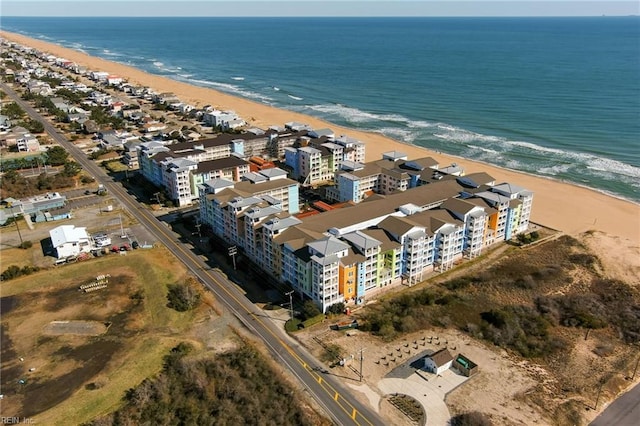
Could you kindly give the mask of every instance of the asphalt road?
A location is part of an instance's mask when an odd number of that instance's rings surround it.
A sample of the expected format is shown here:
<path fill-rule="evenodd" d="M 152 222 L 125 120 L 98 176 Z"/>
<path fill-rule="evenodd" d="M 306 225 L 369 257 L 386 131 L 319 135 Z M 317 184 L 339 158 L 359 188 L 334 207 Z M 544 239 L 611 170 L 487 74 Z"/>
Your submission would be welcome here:
<path fill-rule="evenodd" d="M 640 385 L 636 385 L 630 390 L 618 398 L 607 407 L 594 421 L 590 423 L 590 426 L 635 426 L 640 424 Z"/>
<path fill-rule="evenodd" d="M 56 128 L 43 118 L 27 103 L 20 98 L 17 93 L 4 83 L 0 83 L 0 87 L 11 97 L 33 118 L 42 121 L 46 132 L 50 134 L 56 142 L 63 146 L 78 163 L 99 182 L 103 184 L 112 197 L 116 198 L 158 241 L 166 246 L 200 281 L 203 285 L 213 292 L 217 299 L 251 331 L 264 342 L 276 361 L 288 369 L 337 425 L 384 425 L 385 423 L 376 413 L 353 397 L 350 391 L 334 378 L 321 372 L 318 361 L 299 345 L 290 343 L 286 333 L 269 319 L 264 319 L 262 314 L 220 270 L 211 268 L 199 257 L 179 241 L 179 236 L 170 230 L 146 209 L 139 205 L 120 184 L 116 182 L 59 132 Z"/>

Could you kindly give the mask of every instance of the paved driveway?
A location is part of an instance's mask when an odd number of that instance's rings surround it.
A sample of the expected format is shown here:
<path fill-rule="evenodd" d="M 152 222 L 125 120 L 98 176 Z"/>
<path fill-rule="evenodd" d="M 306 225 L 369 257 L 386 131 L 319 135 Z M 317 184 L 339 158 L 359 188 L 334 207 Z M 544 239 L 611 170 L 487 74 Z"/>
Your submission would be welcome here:
<path fill-rule="evenodd" d="M 387 377 L 378 382 L 377 387 L 385 394 L 394 394 L 396 393 L 408 395 L 412 397 L 422 404 L 427 414 L 427 425 L 432 426 L 448 425 L 451 416 L 444 400 L 447 394 L 468 379 L 453 370 L 447 370 L 439 376 L 422 371 L 418 371 L 405 378 L 401 378 Z"/>

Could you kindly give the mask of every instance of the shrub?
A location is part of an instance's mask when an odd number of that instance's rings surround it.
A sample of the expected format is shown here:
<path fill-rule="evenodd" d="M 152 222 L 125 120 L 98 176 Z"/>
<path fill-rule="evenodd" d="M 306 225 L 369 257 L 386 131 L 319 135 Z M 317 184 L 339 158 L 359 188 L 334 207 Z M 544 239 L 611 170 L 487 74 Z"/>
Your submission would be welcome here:
<path fill-rule="evenodd" d="M 28 249 L 32 247 L 33 245 L 31 241 L 27 240 L 22 242 L 19 247 L 22 249 Z"/>
<path fill-rule="evenodd" d="M 302 325 L 302 321 L 296 318 L 294 318 L 286 321 L 285 326 L 285 330 L 288 332 L 293 332 L 298 331 L 301 325 Z"/>
<path fill-rule="evenodd" d="M 315 303 L 310 300 L 308 300 L 304 302 L 301 312 L 302 321 L 312 318 L 321 314 L 322 313 Z"/>
<path fill-rule="evenodd" d="M 20 267 L 19 267 L 15 265 L 10 265 L 6 270 L 2 272 L 1 277 L 2 281 L 7 281 L 18 277 L 22 275 L 22 271 L 21 271 Z"/>
<path fill-rule="evenodd" d="M 341 347 L 335 344 L 330 344 L 323 347 L 323 350 L 320 356 L 320 360 L 327 363 L 332 363 L 337 361 L 343 358 Z"/>
<path fill-rule="evenodd" d="M 490 419 L 487 415 L 481 412 L 475 411 L 464 413 L 455 416 L 451 418 L 450 423 L 451 426 L 492 426 L 493 424 Z"/>
<path fill-rule="evenodd" d="M 327 311 L 328 313 L 338 315 L 344 313 L 346 308 L 344 303 L 343 302 L 339 302 L 330 306 Z"/>
<path fill-rule="evenodd" d="M 0 281 L 6 281 L 17 278 L 24 275 L 29 275 L 40 270 L 39 267 L 28 266 L 28 265 L 21 268 L 15 265 L 10 265 L 0 276 Z"/>
<path fill-rule="evenodd" d="M 187 283 L 188 284 L 170 284 L 168 287 L 168 295 L 167 293 L 168 302 L 167 306 L 179 312 L 183 312 L 196 308 L 200 302 L 200 292 L 193 286 Z"/>

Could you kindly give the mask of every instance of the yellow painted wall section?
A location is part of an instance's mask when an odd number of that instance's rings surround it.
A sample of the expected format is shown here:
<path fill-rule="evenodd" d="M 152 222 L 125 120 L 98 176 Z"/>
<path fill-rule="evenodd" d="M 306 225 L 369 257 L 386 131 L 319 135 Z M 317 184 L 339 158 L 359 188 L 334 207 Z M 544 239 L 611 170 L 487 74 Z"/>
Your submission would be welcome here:
<path fill-rule="evenodd" d="M 355 298 L 356 294 L 357 280 L 357 274 L 355 265 L 344 266 L 340 265 L 339 268 L 339 293 L 343 295 L 345 301 L 350 299 Z"/>

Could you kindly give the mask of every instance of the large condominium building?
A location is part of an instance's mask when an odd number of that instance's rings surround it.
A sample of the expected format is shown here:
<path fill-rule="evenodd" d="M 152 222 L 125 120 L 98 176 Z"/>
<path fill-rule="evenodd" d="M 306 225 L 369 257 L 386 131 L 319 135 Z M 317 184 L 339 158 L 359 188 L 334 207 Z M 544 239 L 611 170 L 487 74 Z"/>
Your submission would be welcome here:
<path fill-rule="evenodd" d="M 458 173 L 447 173 L 447 171 L 462 172 L 457 167 L 440 170 L 437 161 L 430 157 L 408 161 L 405 154 L 394 152 L 384 154 L 383 159 L 366 164 L 346 161 L 341 164 L 340 170 L 335 173 L 335 185 L 327 190 L 327 197 L 338 202 L 345 202 L 349 201 L 357 203 L 362 201 L 372 194 L 389 194 L 440 180 L 448 174 L 460 174 Z"/>
<path fill-rule="evenodd" d="M 156 141 L 142 143 L 137 146 L 137 161 L 140 173 L 148 180 L 165 189 L 174 202 L 181 206 L 190 204 L 199 198 L 197 185 L 205 181 L 217 178 L 223 178 L 238 181 L 249 169 L 248 163 L 241 159 L 251 155 L 263 155 L 268 157 L 271 151 L 278 151 L 279 146 L 290 143 L 302 136 L 306 135 L 306 131 L 297 133 L 289 131 L 280 133 L 272 130 L 267 132 L 236 135 L 223 134 L 214 138 L 166 145 Z"/>
<path fill-rule="evenodd" d="M 272 216 L 284 214 L 288 216 L 299 213 L 299 202 L 298 183 L 286 177 L 286 172 L 280 169 L 274 168 L 245 174 L 240 182 L 234 182 L 223 179 L 217 179 L 205 182 L 199 185 L 200 215 L 202 222 L 210 225 L 215 233 L 229 242 L 245 248 L 248 253 L 256 253 L 260 252 L 258 245 L 262 243 L 261 235 L 255 234 L 253 226 L 249 231 L 244 225 L 246 220 L 253 225 L 263 225 L 263 221 Z M 263 258 L 262 254 L 256 254 L 255 259 Z M 269 254 L 263 257 L 270 259 L 271 255 Z"/>
<path fill-rule="evenodd" d="M 422 281 L 428 272 L 449 270 L 461 258 L 478 256 L 485 246 L 508 238 L 515 233 L 524 231 L 528 227 L 533 193 L 509 184 L 494 185 L 493 178 L 484 172 L 460 177 L 450 175 L 407 190 L 386 195 L 376 194 L 358 204 L 299 219 L 291 216 L 262 197 L 242 196 L 233 189 L 220 190 L 219 182 L 201 193 L 201 217 L 203 222 L 211 224 L 215 233 L 231 243 L 239 245 L 265 272 L 290 285 L 300 294 L 312 299 L 324 310 L 337 302 L 361 303 L 378 292 L 399 284 L 413 285 Z"/>
<path fill-rule="evenodd" d="M 307 136 L 302 137 L 293 145 L 284 149 L 284 157 L 286 165 L 292 170 L 292 176 L 307 185 L 315 185 L 333 181 L 336 173 L 344 163 L 352 163 L 356 161 L 364 161 L 365 150 L 362 142 L 342 136 L 336 139 L 329 129 L 317 131 L 309 131 Z"/>

